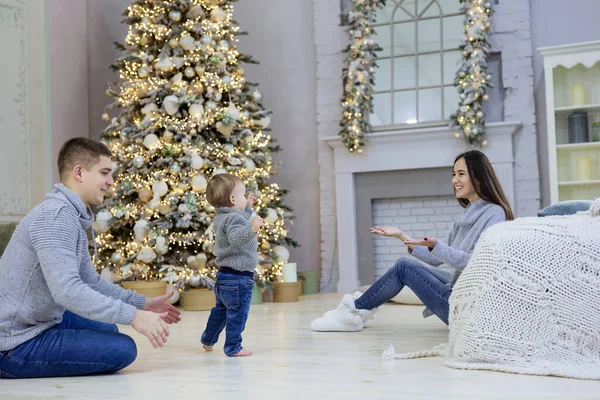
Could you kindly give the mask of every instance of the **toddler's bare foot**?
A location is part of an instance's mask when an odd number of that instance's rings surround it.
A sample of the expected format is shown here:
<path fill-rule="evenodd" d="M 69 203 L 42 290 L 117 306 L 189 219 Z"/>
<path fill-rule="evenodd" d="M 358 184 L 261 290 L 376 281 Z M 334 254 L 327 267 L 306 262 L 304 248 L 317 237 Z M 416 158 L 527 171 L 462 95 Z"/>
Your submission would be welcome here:
<path fill-rule="evenodd" d="M 204 344 L 202 345 L 205 351 L 213 351 L 213 346 L 209 346 Z"/>
<path fill-rule="evenodd" d="M 232 356 L 233 357 L 240 357 L 251 356 L 253 353 L 250 351 L 243 349 L 241 351 Z"/>

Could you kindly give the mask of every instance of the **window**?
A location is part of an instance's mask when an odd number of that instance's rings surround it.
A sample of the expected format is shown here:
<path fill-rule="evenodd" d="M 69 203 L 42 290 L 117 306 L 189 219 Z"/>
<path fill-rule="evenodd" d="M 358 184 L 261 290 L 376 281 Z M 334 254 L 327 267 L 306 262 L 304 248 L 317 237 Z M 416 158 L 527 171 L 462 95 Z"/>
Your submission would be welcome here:
<path fill-rule="evenodd" d="M 384 49 L 378 53 L 378 67 L 375 71 L 374 111 L 369 118 L 373 128 L 395 125 L 447 120 L 458 108 L 458 94 L 453 82 L 461 55 L 458 49 L 464 29 L 464 16 L 460 11 L 460 2 L 456 0 L 387 0 L 386 6 L 378 11 L 374 28 L 376 33 L 375 40 Z"/>

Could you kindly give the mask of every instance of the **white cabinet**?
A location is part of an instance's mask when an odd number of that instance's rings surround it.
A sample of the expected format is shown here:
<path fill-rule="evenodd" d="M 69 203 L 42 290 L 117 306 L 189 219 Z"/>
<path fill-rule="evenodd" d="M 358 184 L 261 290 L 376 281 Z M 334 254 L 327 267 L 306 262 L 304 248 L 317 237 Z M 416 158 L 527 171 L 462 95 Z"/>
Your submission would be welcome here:
<path fill-rule="evenodd" d="M 600 197 L 600 41 L 542 48 L 538 49 L 544 60 L 549 171 L 551 203 L 568 200 L 593 199 Z"/>

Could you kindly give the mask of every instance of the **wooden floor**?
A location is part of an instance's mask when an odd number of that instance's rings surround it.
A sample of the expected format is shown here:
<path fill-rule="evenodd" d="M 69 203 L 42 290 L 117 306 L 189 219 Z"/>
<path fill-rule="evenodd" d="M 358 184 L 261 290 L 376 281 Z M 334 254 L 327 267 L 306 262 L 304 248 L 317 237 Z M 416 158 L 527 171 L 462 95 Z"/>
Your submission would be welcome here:
<path fill-rule="evenodd" d="M 0 380 L 0 398 L 13 400 L 30 399 L 158 399 L 171 400 L 183 398 L 196 399 L 436 399 L 600 399 L 600 382 L 547 377 L 539 377 L 480 371 L 464 371 L 444 367 L 442 358 L 434 358 L 381 362 L 381 352 L 391 342 L 399 352 L 422 350 L 447 341 L 447 328 L 435 318 L 422 319 L 420 306 L 383 305 L 371 326 L 358 333 L 318 333 L 310 330 L 310 322 L 324 311 L 335 307 L 341 298 L 337 293 L 302 297 L 299 303 L 269 303 L 253 306 L 244 336 L 244 346 L 256 353 L 250 358 L 227 358 L 222 351 L 222 339 L 213 353 L 205 353 L 198 342 L 208 317 L 208 312 L 183 312 L 182 322 L 172 328 L 169 343 L 162 349 L 153 349 L 146 339 L 126 326 L 122 331 L 132 334 L 138 344 L 139 356 L 135 363 L 120 373 L 104 376 L 27 380 Z"/>

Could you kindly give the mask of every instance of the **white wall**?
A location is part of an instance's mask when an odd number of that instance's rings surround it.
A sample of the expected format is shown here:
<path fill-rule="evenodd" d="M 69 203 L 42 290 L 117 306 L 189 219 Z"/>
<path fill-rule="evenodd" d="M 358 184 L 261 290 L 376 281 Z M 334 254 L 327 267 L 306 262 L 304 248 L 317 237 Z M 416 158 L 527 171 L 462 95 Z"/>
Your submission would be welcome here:
<path fill-rule="evenodd" d="M 598 26 L 598 15 L 600 15 L 600 0 L 531 0 L 531 33 L 533 52 L 533 64 L 535 84 L 535 97 L 537 121 L 539 162 L 541 174 L 542 206 L 548 205 L 550 201 L 548 174 L 548 152 L 546 136 L 547 132 L 545 102 L 545 92 L 543 74 L 543 59 L 536 50 L 541 47 L 552 46 L 591 41 L 600 40 L 600 30 Z"/>
<path fill-rule="evenodd" d="M 70 138 L 84 136 L 89 137 L 88 86 L 87 32 L 87 1 L 57 0 L 47 0 L 50 64 L 50 93 L 51 115 L 52 145 L 52 173 L 54 181 L 58 181 L 58 173 L 56 162 L 61 145 Z"/>

